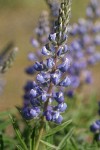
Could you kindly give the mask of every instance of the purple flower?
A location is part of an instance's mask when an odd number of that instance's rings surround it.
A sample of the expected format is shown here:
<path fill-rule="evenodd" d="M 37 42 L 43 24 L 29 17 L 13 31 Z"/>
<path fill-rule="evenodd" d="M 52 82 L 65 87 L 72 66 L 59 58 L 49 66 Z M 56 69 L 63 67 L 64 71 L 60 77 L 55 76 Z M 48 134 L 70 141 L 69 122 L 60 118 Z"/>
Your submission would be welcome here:
<path fill-rule="evenodd" d="M 54 93 L 53 96 L 55 100 L 59 103 L 65 102 L 64 101 L 64 96 L 63 92 L 56 92 L 58 93 Z"/>
<path fill-rule="evenodd" d="M 35 71 L 34 66 L 29 66 L 29 67 L 25 69 L 25 72 L 30 75 L 33 75 L 34 74 L 36 70 Z"/>
<path fill-rule="evenodd" d="M 49 32 L 48 21 L 46 25 L 41 15 L 40 26 L 38 25 L 37 29 L 36 27 L 37 40 L 33 39 L 32 38 L 32 43 L 35 48 L 36 48 L 42 49 L 41 56 L 40 54 L 36 56 L 40 57 L 38 59 L 40 61 L 36 61 L 34 65 L 29 67 L 27 70 L 27 73 L 32 74 L 38 70 L 38 74 L 34 74 L 36 75 L 36 82 L 31 81 L 30 83 L 29 81 L 25 87 L 25 92 L 26 96 L 24 98 L 25 105 L 22 109 L 22 113 L 24 118 L 27 119 L 39 119 L 40 117 L 40 120 L 45 117 L 47 121 L 51 121 L 56 123 L 59 124 L 62 122 L 63 118 L 60 114 L 65 111 L 67 107 L 67 106 L 64 102 L 64 96 L 63 92 L 60 91 L 60 86 L 66 87 L 66 86 L 70 85 L 70 81 L 69 77 L 67 77 L 63 80 L 61 81 L 63 75 L 68 69 L 69 65 L 69 61 L 66 55 L 66 59 L 65 60 L 65 55 L 68 51 L 68 47 L 66 43 L 66 42 L 68 35 L 68 20 L 66 23 L 66 19 L 70 20 L 69 19 L 70 15 L 70 10 L 66 16 L 66 6 L 70 7 L 71 5 L 69 0 L 67 4 L 67 2 L 62 2 L 60 10 L 58 10 L 58 12 L 62 12 L 64 13 L 59 13 L 59 16 L 55 24 L 54 29 L 51 33 L 48 39 L 45 35 L 45 33 Z M 43 57 L 41 57 L 43 55 L 47 56 L 44 61 L 41 61 Z M 61 60 L 60 59 L 61 57 L 64 62 L 60 65 Z M 41 48 L 40 46 L 44 44 L 45 42 L 45 45 Z M 33 56 L 29 56 L 32 58 L 33 60 Z M 48 43 L 46 45 L 45 41 L 46 42 Z"/>
<path fill-rule="evenodd" d="M 95 33 L 96 33 L 100 32 L 100 23 L 98 23 L 93 27 L 92 31 Z"/>
<path fill-rule="evenodd" d="M 56 33 L 52 34 L 50 34 L 49 37 L 50 40 L 55 41 L 56 39 Z"/>
<path fill-rule="evenodd" d="M 72 90 L 68 90 L 70 91 L 66 91 L 68 92 L 66 93 L 69 98 L 73 98 L 74 94 L 74 91 Z"/>
<path fill-rule="evenodd" d="M 43 62 L 36 62 L 34 65 L 34 69 L 37 71 L 41 71 L 45 70 L 46 67 L 44 63 L 43 65 Z"/>
<path fill-rule="evenodd" d="M 64 112 L 67 108 L 67 104 L 65 103 L 61 103 L 59 104 L 58 104 L 57 108 L 58 108 L 60 112 Z"/>
<path fill-rule="evenodd" d="M 96 45 L 100 45 L 100 35 L 97 35 L 94 40 L 94 42 Z"/>
<path fill-rule="evenodd" d="M 46 111 L 45 113 L 46 119 L 47 121 L 51 121 L 52 119 L 52 115 L 51 111 Z"/>
<path fill-rule="evenodd" d="M 80 85 L 80 81 L 78 76 L 72 76 L 70 77 L 71 83 L 71 87 L 76 88 Z"/>
<path fill-rule="evenodd" d="M 36 78 L 37 78 L 37 81 L 41 83 L 45 83 L 46 82 L 42 74 L 38 74 Z"/>
<path fill-rule="evenodd" d="M 85 71 L 84 74 L 85 81 L 87 84 L 91 84 L 92 82 L 92 77 L 91 72 L 87 71 Z"/>
<path fill-rule="evenodd" d="M 38 48 L 39 46 L 39 44 L 37 40 L 36 39 L 32 39 L 31 42 L 33 46 L 33 47 Z"/>
<path fill-rule="evenodd" d="M 31 97 L 35 98 L 37 95 L 37 90 L 35 89 L 31 89 L 30 94 Z"/>
<path fill-rule="evenodd" d="M 60 56 L 63 54 L 63 47 L 60 47 L 58 51 L 57 50 L 57 55 Z"/>
<path fill-rule="evenodd" d="M 28 55 L 28 59 L 31 61 L 35 61 L 37 58 L 34 53 L 30 52 Z"/>
<path fill-rule="evenodd" d="M 94 54 L 94 55 L 96 62 L 99 62 L 100 60 L 100 53 L 98 52 Z"/>
<path fill-rule="evenodd" d="M 41 98 L 44 103 L 46 101 L 48 97 L 47 98 L 47 93 L 45 92 L 43 92 Z"/>
<path fill-rule="evenodd" d="M 100 9 L 99 7 L 96 11 L 96 16 L 99 17 L 100 17 Z"/>
<path fill-rule="evenodd" d="M 88 48 L 87 46 L 86 53 L 89 54 L 93 54 L 95 51 L 95 46 L 89 46 Z"/>
<path fill-rule="evenodd" d="M 77 34 L 78 32 L 79 25 L 78 27 L 78 25 L 74 23 L 70 31 L 70 35 L 72 35 L 72 36 Z"/>
<path fill-rule="evenodd" d="M 24 107 L 21 112 L 23 117 L 27 120 L 28 120 L 32 119 L 32 114 L 30 112 L 31 109 L 28 107 Z"/>
<path fill-rule="evenodd" d="M 63 118 L 60 114 L 59 112 L 55 112 L 53 115 L 53 121 L 58 124 L 62 124 L 61 123 L 63 119 Z"/>
<path fill-rule="evenodd" d="M 60 72 L 56 72 L 52 74 L 51 75 L 51 80 L 53 84 L 58 85 L 59 84 L 61 75 Z"/>
<path fill-rule="evenodd" d="M 89 57 L 87 61 L 89 65 L 94 65 L 96 62 L 96 60 L 94 56 L 93 55 Z"/>
<path fill-rule="evenodd" d="M 90 36 L 86 34 L 83 36 L 83 37 L 82 41 L 84 45 L 91 45 L 93 43 L 92 40 L 91 36 Z"/>
<path fill-rule="evenodd" d="M 71 81 L 69 77 L 67 77 L 58 84 L 61 86 L 62 86 L 66 87 L 70 85 L 71 83 Z"/>
<path fill-rule="evenodd" d="M 36 86 L 36 83 L 32 81 L 29 80 L 29 82 L 28 80 L 24 88 L 25 92 L 28 92 Z"/>
<path fill-rule="evenodd" d="M 35 109 L 31 109 L 30 112 L 30 113 L 32 116 L 33 117 L 37 117 L 38 115 L 38 114 Z"/>
<path fill-rule="evenodd" d="M 53 58 L 48 58 L 47 61 L 47 68 L 49 68 L 49 69 L 53 68 L 53 67 L 55 64 Z"/>
<path fill-rule="evenodd" d="M 100 130 L 100 120 L 97 120 L 97 121 L 93 123 L 90 127 L 91 132 L 95 132 L 94 133 Z"/>
<path fill-rule="evenodd" d="M 68 69 L 70 65 L 70 63 L 68 59 L 66 57 L 65 62 L 58 66 L 59 70 L 62 72 L 66 72 Z"/>
<path fill-rule="evenodd" d="M 78 51 L 82 50 L 81 49 L 81 46 L 79 42 L 80 41 L 76 41 L 76 40 L 72 42 L 70 46 L 70 50 L 73 51 L 73 50 Z"/>
<path fill-rule="evenodd" d="M 42 54 L 46 56 L 52 55 L 51 54 L 51 52 L 47 50 L 45 46 L 42 48 Z"/>

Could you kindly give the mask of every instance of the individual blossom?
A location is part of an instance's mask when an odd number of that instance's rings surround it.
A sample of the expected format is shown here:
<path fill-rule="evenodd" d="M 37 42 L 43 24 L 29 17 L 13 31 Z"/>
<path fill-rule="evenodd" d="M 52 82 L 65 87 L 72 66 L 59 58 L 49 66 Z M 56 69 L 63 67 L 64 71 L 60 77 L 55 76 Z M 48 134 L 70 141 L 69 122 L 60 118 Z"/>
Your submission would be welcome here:
<path fill-rule="evenodd" d="M 90 125 L 90 130 L 94 135 L 94 140 L 96 141 L 100 141 L 100 120 L 96 120 L 93 124 Z M 98 102 L 99 110 L 98 111 L 99 116 L 100 114 L 100 102 Z"/>

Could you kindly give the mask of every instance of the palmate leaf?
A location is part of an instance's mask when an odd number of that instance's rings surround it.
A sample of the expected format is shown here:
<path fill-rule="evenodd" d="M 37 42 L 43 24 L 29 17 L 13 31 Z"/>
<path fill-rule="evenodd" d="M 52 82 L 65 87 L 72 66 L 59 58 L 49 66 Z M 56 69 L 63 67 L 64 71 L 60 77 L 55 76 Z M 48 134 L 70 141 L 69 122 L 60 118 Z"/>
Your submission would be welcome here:
<path fill-rule="evenodd" d="M 19 140 L 21 146 L 24 150 L 28 150 L 28 149 L 23 139 L 20 131 L 16 122 L 14 118 L 10 115 L 11 121 L 15 132 L 18 140 Z"/>
<path fill-rule="evenodd" d="M 45 138 L 54 134 L 58 132 L 67 126 L 73 121 L 71 120 L 69 120 L 63 123 L 64 124 L 59 125 L 56 127 L 52 129 L 50 129 L 47 133 L 43 135 L 43 138 Z"/>
<path fill-rule="evenodd" d="M 59 144 L 56 150 L 63 150 L 64 146 L 66 145 L 66 141 L 71 138 L 71 137 L 73 133 L 74 128 L 72 128 L 62 140 Z"/>
<path fill-rule="evenodd" d="M 40 140 L 41 143 L 55 150 L 57 150 L 57 147 L 56 146 L 49 143 L 42 140 Z"/>

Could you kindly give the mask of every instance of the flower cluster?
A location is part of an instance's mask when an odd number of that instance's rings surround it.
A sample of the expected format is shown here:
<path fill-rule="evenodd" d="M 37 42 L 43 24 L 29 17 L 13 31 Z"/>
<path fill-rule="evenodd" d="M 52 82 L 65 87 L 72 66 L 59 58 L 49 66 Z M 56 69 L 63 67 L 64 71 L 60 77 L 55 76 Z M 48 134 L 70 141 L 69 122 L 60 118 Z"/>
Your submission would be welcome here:
<path fill-rule="evenodd" d="M 50 33 L 49 20 L 48 12 L 47 11 L 43 11 L 40 16 L 39 18 L 37 27 L 35 29 L 36 38 L 31 38 L 31 40 L 32 46 L 37 50 L 34 52 L 30 52 L 28 55 L 28 59 L 33 62 L 37 60 L 42 60 L 42 57 L 40 51 L 41 47 L 47 43 L 49 34 Z M 35 73 L 35 69 L 34 69 L 33 65 L 30 66 L 25 69 L 25 70 L 27 74 L 32 75 Z"/>
<path fill-rule="evenodd" d="M 100 24 L 95 18 L 95 21 L 89 18 L 85 19 L 81 18 L 78 21 L 78 23 L 74 23 L 70 28 L 70 32 L 69 32 L 71 36 L 75 38 L 71 43 L 69 46 L 70 51 L 69 52 L 69 59 L 71 59 L 71 64 L 69 69 L 68 70 L 68 74 L 72 77 L 71 88 L 68 92 L 67 90 L 67 95 L 70 97 L 74 96 L 73 95 L 74 90 L 81 89 L 80 86 L 81 88 L 83 84 L 86 83 L 90 84 L 92 81 L 92 76 L 90 70 L 89 72 L 89 67 L 93 66 L 94 65 L 98 62 L 100 61 L 100 51 L 99 53 L 96 49 L 96 47 L 100 45 Z M 91 3 L 92 4 L 92 0 Z M 92 7 L 92 5 L 90 6 Z"/>
<path fill-rule="evenodd" d="M 94 140 L 99 141 L 100 141 L 100 120 L 96 120 L 90 127 L 90 131 L 94 133 Z M 99 108 L 98 113 L 100 116 L 100 101 L 99 104 Z"/>
<path fill-rule="evenodd" d="M 64 75 L 70 66 L 70 63 L 68 58 L 66 56 L 66 58 L 62 64 L 60 64 L 61 57 L 65 57 L 64 56 L 67 52 L 67 47 L 66 43 L 68 35 L 68 29 L 70 16 L 71 6 L 71 0 L 64 0 L 61 4 L 61 6 L 59 10 L 59 15 L 54 27 L 54 33 L 49 35 L 49 39 L 48 43 L 43 46 L 41 50 L 41 54 L 46 58 L 42 61 L 36 61 L 34 65 L 33 66 L 34 70 L 37 72 L 36 77 L 36 81 L 28 81 L 25 87 L 24 86 L 25 91 L 24 100 L 24 105 L 21 112 L 22 112 L 22 116 L 26 119 L 31 120 L 29 119 L 43 117 L 48 121 L 52 121 L 58 124 L 62 122 L 63 118 L 60 114 L 65 111 L 67 107 L 67 105 L 64 101 L 64 96 L 63 92 L 59 90 L 59 87 L 63 87 L 63 88 L 67 87 L 71 84 L 70 77 L 68 76 L 64 76 Z"/>
<path fill-rule="evenodd" d="M 98 0 L 91 0 L 86 10 L 86 14 L 89 19 L 95 19 L 99 17 L 100 17 L 100 1 Z"/>

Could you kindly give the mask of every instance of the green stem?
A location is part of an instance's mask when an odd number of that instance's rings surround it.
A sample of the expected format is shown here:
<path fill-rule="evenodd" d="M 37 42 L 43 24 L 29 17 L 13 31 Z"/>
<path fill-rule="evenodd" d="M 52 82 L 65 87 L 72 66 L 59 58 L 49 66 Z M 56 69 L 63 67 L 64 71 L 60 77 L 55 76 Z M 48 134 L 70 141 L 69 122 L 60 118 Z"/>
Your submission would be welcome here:
<path fill-rule="evenodd" d="M 43 122 L 40 130 L 38 138 L 36 143 L 35 150 L 38 150 L 40 141 L 41 140 L 44 128 L 44 122 Z"/>
<path fill-rule="evenodd" d="M 38 150 L 40 141 L 43 133 L 44 127 L 45 117 L 44 116 L 40 119 L 42 120 L 42 124 L 39 134 L 38 138 L 36 143 L 35 150 Z M 57 52 L 59 47 L 56 47 L 55 58 L 55 65 L 53 69 L 52 68 L 52 72 L 55 72 L 57 67 Z M 51 81 L 50 80 L 50 84 L 48 89 L 48 93 L 49 95 L 52 91 L 53 85 Z M 44 107 L 44 112 L 46 110 L 49 102 L 49 99 L 45 102 Z"/>

